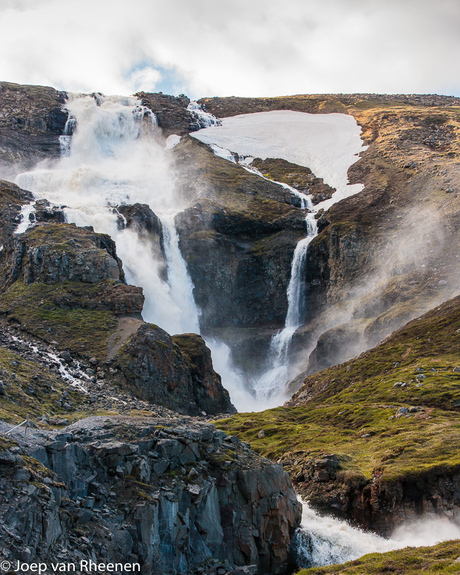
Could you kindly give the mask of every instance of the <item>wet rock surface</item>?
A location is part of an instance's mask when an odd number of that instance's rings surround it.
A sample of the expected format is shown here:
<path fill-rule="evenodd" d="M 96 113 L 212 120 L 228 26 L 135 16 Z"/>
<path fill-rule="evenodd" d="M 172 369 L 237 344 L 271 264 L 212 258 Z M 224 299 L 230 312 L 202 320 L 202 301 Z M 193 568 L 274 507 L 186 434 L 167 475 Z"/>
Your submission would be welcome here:
<path fill-rule="evenodd" d="M 0 82 L 0 108 L 2 112 L 0 118 L 0 165 L 5 176 L 11 166 L 15 165 L 15 172 L 29 169 L 42 159 L 59 157 L 60 153 L 59 136 L 63 134 L 64 129 L 67 118 L 67 112 L 63 109 L 67 96 L 66 92 L 60 92 L 50 87 L 36 86 L 27 86 L 5 82 Z"/>
<path fill-rule="evenodd" d="M 65 432 L 28 431 L 27 435 L 14 431 L 9 440 L 2 440 L 0 462 L 3 472 L 0 481 L 0 505 L 3 520 L 0 535 L 6 561 L 59 561 L 63 553 L 75 560 L 90 559 L 106 562 L 140 563 L 142 573 L 162 574 L 183 573 L 260 573 L 281 574 L 287 572 L 287 553 L 291 536 L 300 519 L 300 508 L 287 475 L 282 468 L 254 454 L 246 445 L 209 425 L 192 419 L 130 418 L 104 416 L 85 419 L 66 428 Z"/>

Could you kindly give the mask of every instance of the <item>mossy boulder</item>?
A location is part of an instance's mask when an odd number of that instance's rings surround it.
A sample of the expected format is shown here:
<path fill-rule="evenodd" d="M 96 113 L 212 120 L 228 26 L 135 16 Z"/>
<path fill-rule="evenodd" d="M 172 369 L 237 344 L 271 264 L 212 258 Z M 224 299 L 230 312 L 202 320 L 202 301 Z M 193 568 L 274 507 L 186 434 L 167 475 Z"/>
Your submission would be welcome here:
<path fill-rule="evenodd" d="M 234 412 L 228 393 L 222 386 L 220 376 L 214 372 L 210 352 L 201 337 L 195 334 L 185 334 L 172 337 L 156 325 L 144 323 L 120 350 L 113 360 L 114 366 L 122 372 L 123 376 L 119 378 L 120 385 L 126 386 L 140 398 L 169 408 L 180 413 L 199 415 L 202 411 L 212 414 Z"/>

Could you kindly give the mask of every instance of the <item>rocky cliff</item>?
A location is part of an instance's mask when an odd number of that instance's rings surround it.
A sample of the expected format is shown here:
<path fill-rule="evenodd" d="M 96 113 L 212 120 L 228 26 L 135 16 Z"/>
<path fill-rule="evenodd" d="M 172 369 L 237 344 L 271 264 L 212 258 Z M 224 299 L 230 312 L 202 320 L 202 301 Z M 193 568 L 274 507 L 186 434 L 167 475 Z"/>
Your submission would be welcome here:
<path fill-rule="evenodd" d="M 83 560 L 103 562 L 139 564 L 141 573 L 164 575 L 178 573 L 268 573 L 276 575 L 286 573 L 287 557 L 291 535 L 299 521 L 300 509 L 288 477 L 281 467 L 255 455 L 235 437 L 229 437 L 212 426 L 189 419 L 164 419 L 141 417 L 104 417 L 84 419 L 66 428 L 64 432 L 29 430 L 28 435 L 16 431 L 0 443 L 0 505 L 3 520 L 0 537 L 4 559 L 11 562 L 59 562 L 64 557 L 78 564 Z M 251 570 L 237 570 L 238 566 L 253 566 Z M 1 424 L 4 433 L 8 426 Z"/>
<path fill-rule="evenodd" d="M 50 87 L 34 86 L 26 86 L 0 81 L 0 177 L 4 177 L 19 171 L 32 168 L 39 160 L 57 158 L 60 154 L 59 136 L 63 134 L 68 115 L 63 108 L 67 97 L 66 92 L 60 92 Z"/>
<path fill-rule="evenodd" d="M 209 350 L 192 335 L 188 336 L 190 344 L 188 349 L 185 336 L 181 347 L 175 344 L 168 334 L 159 328 L 142 322 L 141 314 L 144 300 L 141 288 L 126 285 L 121 262 L 117 256 L 114 242 L 108 236 L 71 225 L 52 221 L 38 222 L 22 234 L 15 235 L 11 222 L 17 223 L 21 203 L 30 200 L 28 194 L 4 182 L 2 189 L 5 239 L 0 257 L 2 299 L 0 313 L 6 322 L 18 326 L 22 331 L 79 357 L 115 364 L 112 368 L 114 383 L 132 391 L 139 397 L 190 414 L 205 413 L 219 413 L 233 410 L 227 391 L 223 389 L 219 376 L 214 372 Z"/>
<path fill-rule="evenodd" d="M 460 173 L 458 166 L 460 125 L 458 119 L 459 98 L 438 96 L 350 94 L 346 95 L 312 95 L 272 98 L 205 98 L 200 101 L 210 113 L 223 118 L 237 114 L 277 110 L 291 110 L 312 113 L 338 112 L 352 115 L 363 129 L 362 136 L 368 147 L 349 171 L 349 182 L 365 184 L 362 192 L 333 206 L 318 218 L 318 235 L 309 246 L 305 276 L 307 323 L 296 334 L 293 350 L 298 352 L 295 360 L 311 373 L 345 360 L 374 345 L 386 335 L 406 322 L 458 293 L 456 278 L 460 272 L 456 247 L 459 243 Z M 266 167 L 265 176 L 282 179 L 283 171 Z"/>

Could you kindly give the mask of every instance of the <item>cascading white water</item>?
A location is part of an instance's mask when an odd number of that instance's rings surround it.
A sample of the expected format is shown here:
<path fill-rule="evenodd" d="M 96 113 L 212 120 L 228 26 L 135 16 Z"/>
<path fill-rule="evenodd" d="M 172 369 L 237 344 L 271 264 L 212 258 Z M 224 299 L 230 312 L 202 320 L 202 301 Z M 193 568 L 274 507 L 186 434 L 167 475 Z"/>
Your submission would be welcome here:
<path fill-rule="evenodd" d="M 185 320 L 181 326 L 180 333 L 186 332 L 199 333 L 200 329 L 199 324 L 199 313 L 193 297 L 193 284 L 186 268 L 186 264 L 180 252 L 178 235 L 174 223 L 174 214 L 161 217 L 165 253 L 167 262 L 167 267 L 168 279 L 171 290 L 171 295 L 174 301 L 181 303 L 181 312 L 182 316 Z"/>
<path fill-rule="evenodd" d="M 31 202 L 22 206 L 20 216 L 19 214 L 20 221 L 15 231 L 15 234 L 20 234 L 24 233 L 28 229 L 32 222 L 31 217 L 35 212 L 35 201 Z"/>
<path fill-rule="evenodd" d="M 315 217 L 315 212 L 309 212 L 306 218 L 307 236 L 298 242 L 295 249 L 291 267 L 291 275 L 287 290 L 288 308 L 284 329 L 277 333 L 272 339 L 269 351 L 270 366 L 252 385 L 257 397 L 268 407 L 273 407 L 282 403 L 285 398 L 285 387 L 289 380 L 289 360 L 288 356 L 290 344 L 297 329 L 304 323 L 304 293 L 303 289 L 308 246 L 317 234 L 317 223 Z M 311 199 L 307 197 L 306 207 L 313 209 Z"/>
<path fill-rule="evenodd" d="M 337 190 L 331 198 L 315 206 L 316 213 L 321 209 L 327 210 L 335 203 L 360 192 L 364 186 L 360 184 L 349 185 L 347 174 L 349 167 L 359 159 L 359 153 L 365 149 L 360 137 L 361 129 L 351 116 L 343 114 L 313 114 L 278 110 L 277 111 L 243 114 L 223 119 L 220 125 L 212 125 L 190 135 L 210 146 L 216 155 L 235 163 L 265 179 L 264 175 L 250 165 L 253 158 L 277 158 L 312 169 L 315 174 Z M 292 262 L 290 283 L 288 289 L 288 310 L 284 329 L 272 338 L 269 354 L 269 365 L 267 371 L 254 381 L 247 390 L 246 410 L 256 402 L 256 410 L 261 410 L 281 404 L 286 399 L 285 388 L 291 376 L 288 357 L 289 345 L 296 330 L 303 322 L 302 288 L 308 246 L 317 233 L 315 213 L 307 215 L 307 236 L 297 245 Z M 312 209 L 311 201 L 307 196 L 283 183 L 276 182 L 300 199 L 300 207 Z"/>
<path fill-rule="evenodd" d="M 37 198 L 45 198 L 56 204 L 66 206 L 66 220 L 80 226 L 91 225 L 98 232 L 108 233 L 116 241 L 118 254 L 123 261 L 128 282 L 143 286 L 146 299 L 143 318 L 159 325 L 171 333 L 199 330 L 198 313 L 193 298 L 193 288 L 179 250 L 173 215 L 183 207 L 175 194 L 167 152 L 158 136 L 155 116 L 134 97 L 106 97 L 98 95 L 73 97 L 67 104 L 70 116 L 67 132 L 61 142 L 63 156 L 52 169 L 41 169 L 17 175 L 16 181 L 18 185 L 33 192 Z M 167 261 L 167 281 L 164 280 L 162 262 L 158 252 L 149 242 L 144 241 L 134 229 L 119 229 L 120 216 L 114 208 L 120 204 L 147 203 L 161 220 L 164 233 L 164 245 Z"/>
<path fill-rule="evenodd" d="M 187 109 L 191 114 L 194 118 L 199 128 L 205 128 L 215 126 L 220 126 L 222 122 L 217 118 L 213 115 L 203 110 L 202 106 L 196 101 L 191 101 L 188 106 Z"/>
<path fill-rule="evenodd" d="M 344 563 L 358 558 L 370 553 L 381 553 L 410 546 L 424 546 L 434 545 L 443 541 L 460 538 L 460 526 L 447 519 L 434 516 L 424 516 L 415 522 L 405 524 L 397 528 L 388 539 L 352 527 L 344 521 L 328 516 L 321 516 L 311 509 L 308 504 L 302 502 L 303 509 L 301 526 L 297 531 L 294 537 L 298 567 L 305 568 Z"/>

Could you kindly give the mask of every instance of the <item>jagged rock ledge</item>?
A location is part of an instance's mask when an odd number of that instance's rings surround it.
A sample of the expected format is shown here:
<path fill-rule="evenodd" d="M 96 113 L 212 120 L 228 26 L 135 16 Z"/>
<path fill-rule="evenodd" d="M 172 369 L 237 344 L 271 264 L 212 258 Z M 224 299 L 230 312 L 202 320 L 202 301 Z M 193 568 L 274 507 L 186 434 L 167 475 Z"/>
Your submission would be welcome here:
<path fill-rule="evenodd" d="M 66 428 L 64 433 L 33 429 L 26 435 L 21 431 L 13 431 L 9 439 L 0 439 L 0 507 L 2 519 L 0 537 L 4 558 L 10 561 L 59 561 L 64 551 L 76 561 L 95 558 L 104 562 L 140 563 L 142 573 L 167 575 L 174 573 L 269 573 L 273 575 L 286 573 L 290 538 L 300 520 L 300 505 L 297 501 L 288 476 L 281 467 L 253 453 L 247 444 L 195 419 L 187 418 L 108 417 L 86 418 Z M 237 566 L 256 566 L 248 570 L 238 571 Z M 0 429 L 4 434 L 9 426 L 1 423 Z"/>

